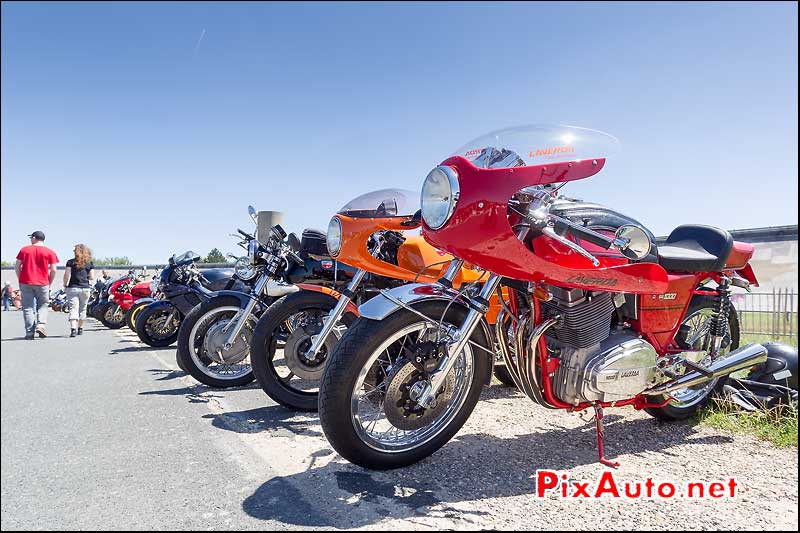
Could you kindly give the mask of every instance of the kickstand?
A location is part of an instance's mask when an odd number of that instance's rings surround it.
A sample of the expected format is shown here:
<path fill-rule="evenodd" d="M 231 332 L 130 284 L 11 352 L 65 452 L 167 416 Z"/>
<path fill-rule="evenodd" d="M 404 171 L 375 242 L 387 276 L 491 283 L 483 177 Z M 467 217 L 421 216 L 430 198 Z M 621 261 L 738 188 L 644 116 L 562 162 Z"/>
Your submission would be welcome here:
<path fill-rule="evenodd" d="M 606 466 L 616 468 L 620 466 L 619 462 L 609 460 L 605 457 L 604 452 L 603 439 L 604 441 L 603 412 L 603 408 L 598 404 L 594 404 L 596 432 L 597 434 L 597 443 L 599 462 Z"/>

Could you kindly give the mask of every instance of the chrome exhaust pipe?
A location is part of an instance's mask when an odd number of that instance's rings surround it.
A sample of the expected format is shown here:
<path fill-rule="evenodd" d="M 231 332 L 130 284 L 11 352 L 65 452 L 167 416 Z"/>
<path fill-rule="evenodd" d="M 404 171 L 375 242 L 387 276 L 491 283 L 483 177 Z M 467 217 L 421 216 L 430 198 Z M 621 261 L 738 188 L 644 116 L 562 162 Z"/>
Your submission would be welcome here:
<path fill-rule="evenodd" d="M 723 377 L 739 370 L 747 368 L 767 360 L 767 350 L 761 344 L 749 344 L 730 353 L 714 362 L 707 367 L 708 375 L 695 371 L 690 372 L 680 377 L 644 391 L 642 395 L 659 395 L 705 383 L 717 378 Z"/>

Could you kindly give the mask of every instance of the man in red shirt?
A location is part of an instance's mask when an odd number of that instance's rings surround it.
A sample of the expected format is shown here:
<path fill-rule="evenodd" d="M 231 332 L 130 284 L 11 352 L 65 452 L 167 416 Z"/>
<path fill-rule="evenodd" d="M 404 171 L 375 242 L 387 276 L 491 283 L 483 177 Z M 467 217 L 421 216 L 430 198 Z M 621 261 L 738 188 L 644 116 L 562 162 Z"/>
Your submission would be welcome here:
<path fill-rule="evenodd" d="M 56 275 L 56 265 L 59 260 L 55 252 L 44 245 L 45 235 L 40 231 L 36 231 L 29 235 L 32 244 L 24 247 L 17 254 L 15 269 L 19 281 L 26 332 L 26 339 L 34 339 L 36 332 L 41 337 L 47 337 L 45 329 L 49 299 L 49 289 Z"/>

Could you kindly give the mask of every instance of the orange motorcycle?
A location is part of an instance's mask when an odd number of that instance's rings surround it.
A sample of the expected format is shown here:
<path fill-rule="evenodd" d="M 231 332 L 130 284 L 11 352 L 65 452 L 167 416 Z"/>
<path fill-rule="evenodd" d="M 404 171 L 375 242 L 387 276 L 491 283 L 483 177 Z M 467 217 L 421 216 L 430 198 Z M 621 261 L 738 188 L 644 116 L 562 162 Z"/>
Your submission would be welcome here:
<path fill-rule="evenodd" d="M 482 271 L 453 263 L 453 256 L 438 250 L 426 242 L 421 235 L 408 233 L 421 227 L 418 193 L 396 189 L 385 189 L 361 195 L 344 206 L 330 221 L 326 241 L 317 243 L 319 257 L 327 256 L 358 269 L 348 285 L 341 293 L 327 287 L 299 285 L 303 290 L 285 296 L 270 307 L 259 320 L 254 331 L 251 349 L 251 362 L 254 373 L 263 390 L 276 402 L 290 408 L 306 411 L 317 411 L 319 385 L 322 378 L 327 358 L 347 328 L 359 315 L 357 304 L 363 303 L 382 290 L 399 286 L 409 282 L 429 283 L 432 297 L 443 289 L 455 289 L 470 293 L 482 279 Z M 488 313 L 484 324 L 487 334 L 500 308 L 496 297 L 492 312 Z M 514 383 L 503 367 L 498 367 L 497 376 L 506 384 Z M 316 247 L 306 242 L 302 248 L 314 253 Z"/>

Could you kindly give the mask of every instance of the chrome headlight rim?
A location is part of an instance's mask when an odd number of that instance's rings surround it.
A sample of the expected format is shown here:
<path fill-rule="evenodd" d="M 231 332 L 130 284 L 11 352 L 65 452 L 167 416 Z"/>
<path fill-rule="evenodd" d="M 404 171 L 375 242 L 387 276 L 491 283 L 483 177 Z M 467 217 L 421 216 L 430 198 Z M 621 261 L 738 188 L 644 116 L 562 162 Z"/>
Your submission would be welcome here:
<path fill-rule="evenodd" d="M 330 255 L 334 257 L 338 255 L 341 250 L 342 236 L 342 223 L 338 216 L 334 216 L 329 223 L 326 238 L 326 244 Z"/>
<path fill-rule="evenodd" d="M 239 257 L 233 266 L 235 275 L 240 279 L 244 281 L 247 281 L 257 276 L 258 272 L 255 266 L 249 257 Z"/>
<path fill-rule="evenodd" d="M 444 227 L 450 220 L 456 208 L 460 195 L 460 189 L 457 171 L 453 167 L 440 165 L 434 168 L 426 177 L 422 187 L 420 201 L 423 220 L 426 226 L 432 230 L 438 230 Z M 447 209 L 445 215 L 441 221 L 430 219 L 430 214 L 426 217 L 426 204 L 430 205 L 430 198 L 426 203 L 426 186 L 434 173 L 439 173 L 444 174 L 450 189 Z"/>

